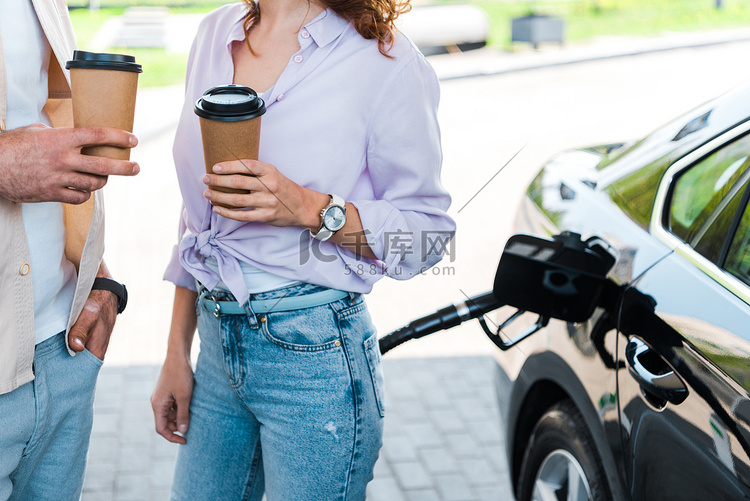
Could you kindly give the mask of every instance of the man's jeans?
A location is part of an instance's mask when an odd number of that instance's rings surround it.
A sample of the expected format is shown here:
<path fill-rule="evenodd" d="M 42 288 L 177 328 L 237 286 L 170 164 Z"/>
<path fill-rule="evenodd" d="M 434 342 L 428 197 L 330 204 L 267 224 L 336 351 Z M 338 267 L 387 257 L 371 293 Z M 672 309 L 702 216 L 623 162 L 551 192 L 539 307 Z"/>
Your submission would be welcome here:
<path fill-rule="evenodd" d="M 95 384 L 102 362 L 87 350 L 71 358 L 66 348 L 63 332 L 37 345 L 34 358 L 35 379 L 11 392 L 0 396 L 0 500 L 27 501 L 72 501 L 80 498 L 93 417 L 93 405 Z"/>
<path fill-rule="evenodd" d="M 331 303 L 294 311 L 258 314 L 216 316 L 199 306 L 198 327 L 201 343 L 190 410 L 191 418 L 186 444 L 179 447 L 172 499 L 181 501 L 260 500 L 265 490 L 268 501 L 363 501 L 382 442 L 383 420 L 383 384 L 378 345 L 373 325 L 362 297 L 357 294 Z M 297 296 L 321 291 L 326 288 L 304 284 L 255 295 L 251 299 L 266 299 Z"/>

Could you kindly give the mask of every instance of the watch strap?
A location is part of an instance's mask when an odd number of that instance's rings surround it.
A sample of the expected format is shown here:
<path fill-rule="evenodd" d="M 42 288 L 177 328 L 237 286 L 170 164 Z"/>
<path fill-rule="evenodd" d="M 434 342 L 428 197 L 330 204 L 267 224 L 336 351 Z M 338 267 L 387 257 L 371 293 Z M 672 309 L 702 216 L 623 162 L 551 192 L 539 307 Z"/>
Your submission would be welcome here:
<path fill-rule="evenodd" d="M 321 226 L 317 232 L 311 232 L 312 237 L 321 241 L 325 241 L 332 237 L 335 233 L 335 232 L 326 227 L 324 220 L 325 213 L 330 207 L 337 206 L 341 207 L 344 211 L 344 215 L 346 212 L 345 200 L 340 196 L 333 194 L 329 194 L 330 200 L 328 204 L 320 211 L 321 222 Z"/>
<path fill-rule="evenodd" d="M 311 233 L 312 237 L 316 239 L 321 241 L 325 241 L 329 239 L 335 233 L 324 226 L 323 224 L 320 229 L 316 233 Z"/>
<path fill-rule="evenodd" d="M 123 312 L 127 304 L 128 295 L 125 285 L 108 278 L 102 277 L 96 277 L 91 290 L 106 290 L 111 292 L 118 297 L 118 306 L 117 313 L 119 314 Z"/>
<path fill-rule="evenodd" d="M 345 209 L 345 202 L 343 198 L 335 194 L 330 194 L 328 195 L 332 198 L 328 206 L 337 206 L 341 207 Z"/>

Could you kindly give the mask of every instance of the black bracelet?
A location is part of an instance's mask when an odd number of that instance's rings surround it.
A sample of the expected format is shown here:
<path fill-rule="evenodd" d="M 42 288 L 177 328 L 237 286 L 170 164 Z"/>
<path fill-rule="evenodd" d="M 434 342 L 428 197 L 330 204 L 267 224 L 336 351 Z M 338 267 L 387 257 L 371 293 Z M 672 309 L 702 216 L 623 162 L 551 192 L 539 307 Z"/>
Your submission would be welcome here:
<path fill-rule="evenodd" d="M 118 304 L 117 313 L 120 314 L 125 310 L 127 303 L 128 295 L 125 285 L 104 277 L 96 277 L 91 290 L 106 290 L 111 292 L 118 297 Z"/>

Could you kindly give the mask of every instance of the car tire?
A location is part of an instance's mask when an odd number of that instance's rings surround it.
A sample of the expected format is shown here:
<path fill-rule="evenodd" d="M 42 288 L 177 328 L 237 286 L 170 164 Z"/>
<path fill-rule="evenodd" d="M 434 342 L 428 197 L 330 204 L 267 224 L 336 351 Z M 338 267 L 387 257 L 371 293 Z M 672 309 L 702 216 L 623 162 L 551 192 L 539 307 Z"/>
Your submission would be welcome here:
<path fill-rule="evenodd" d="M 521 464 L 517 487 L 518 501 L 544 501 L 548 499 L 574 501 L 605 501 L 611 499 L 603 467 L 590 434 L 580 413 L 571 400 L 565 400 L 556 404 L 543 414 L 535 426 L 532 432 Z"/>

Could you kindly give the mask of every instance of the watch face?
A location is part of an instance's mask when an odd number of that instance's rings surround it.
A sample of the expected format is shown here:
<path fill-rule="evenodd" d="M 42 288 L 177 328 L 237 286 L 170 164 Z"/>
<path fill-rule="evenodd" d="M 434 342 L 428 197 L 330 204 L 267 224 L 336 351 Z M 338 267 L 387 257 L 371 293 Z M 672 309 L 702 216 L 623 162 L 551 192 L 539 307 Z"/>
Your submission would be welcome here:
<path fill-rule="evenodd" d="M 332 206 L 327 209 L 323 217 L 324 226 L 331 231 L 338 231 L 344 226 L 346 219 L 345 211 L 339 206 Z"/>

